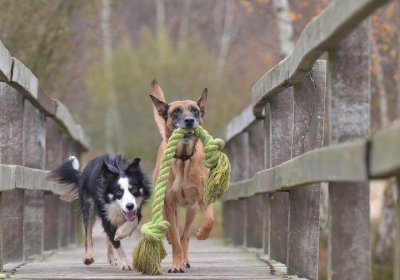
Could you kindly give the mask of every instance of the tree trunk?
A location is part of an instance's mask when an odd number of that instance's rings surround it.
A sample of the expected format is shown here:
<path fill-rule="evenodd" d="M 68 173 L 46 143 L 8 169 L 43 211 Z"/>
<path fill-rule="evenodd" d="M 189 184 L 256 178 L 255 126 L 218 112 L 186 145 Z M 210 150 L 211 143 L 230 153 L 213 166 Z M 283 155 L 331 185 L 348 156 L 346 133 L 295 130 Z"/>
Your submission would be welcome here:
<path fill-rule="evenodd" d="M 286 57 L 290 55 L 294 48 L 293 37 L 293 28 L 291 20 L 289 14 L 289 7 L 288 0 L 273 0 L 272 2 L 276 19 L 277 28 L 281 51 L 284 57 Z"/>
<path fill-rule="evenodd" d="M 237 34 L 238 22 L 237 18 L 235 21 L 234 8 L 234 4 L 233 0 L 224 0 L 225 9 L 225 13 L 223 27 L 221 33 L 219 45 L 219 51 L 217 63 L 219 72 L 221 72 L 225 65 L 228 52 L 232 42 Z M 220 4 L 216 2 L 216 9 L 220 9 Z"/>
<path fill-rule="evenodd" d="M 179 32 L 179 42 L 178 46 L 180 49 L 184 47 L 187 39 L 187 36 L 189 28 L 189 19 L 191 4 L 192 0 L 185 0 L 184 3 L 183 10 L 180 21 Z"/>
<path fill-rule="evenodd" d="M 110 25 L 110 15 L 111 9 L 109 0 L 102 0 L 101 19 L 101 27 L 103 40 L 104 63 L 106 75 L 107 92 L 109 101 L 109 105 L 107 110 L 105 113 L 105 137 L 106 151 L 110 153 L 118 153 L 122 147 L 121 134 L 122 136 L 121 120 L 117 106 L 117 99 L 114 82 L 113 71 L 113 67 L 111 58 L 112 44 Z"/>
<path fill-rule="evenodd" d="M 160 29 L 165 27 L 166 16 L 165 15 L 165 4 L 164 0 L 155 0 L 156 8 L 156 13 L 157 27 L 158 35 L 160 35 Z"/>

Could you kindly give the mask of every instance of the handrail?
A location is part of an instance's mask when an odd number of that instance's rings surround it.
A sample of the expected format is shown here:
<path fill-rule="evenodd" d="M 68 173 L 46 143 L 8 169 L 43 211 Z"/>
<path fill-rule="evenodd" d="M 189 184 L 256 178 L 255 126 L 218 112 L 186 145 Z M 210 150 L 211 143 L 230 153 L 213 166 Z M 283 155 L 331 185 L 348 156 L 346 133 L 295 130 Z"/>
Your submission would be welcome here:
<path fill-rule="evenodd" d="M 267 100 L 289 87 L 301 82 L 310 71 L 316 60 L 324 53 L 336 45 L 338 41 L 344 38 L 357 26 L 376 9 L 389 1 L 387 0 L 359 0 L 355 1 L 341 0 L 335 0 L 326 8 L 313 20 L 309 22 L 301 34 L 294 50 L 291 55 L 286 58 L 276 65 L 258 80 L 252 88 L 252 103 L 254 115 L 258 118 L 262 118 L 262 112 Z"/>
<path fill-rule="evenodd" d="M 40 87 L 37 77 L 21 62 L 17 59 L 11 56 L 9 52 L 0 40 L 0 82 L 5 82 L 18 89 L 21 94 L 26 98 L 37 108 L 47 116 L 55 119 L 72 139 L 79 143 L 84 150 L 88 149 L 90 145 L 89 139 L 80 126 L 76 124 L 72 116 L 64 104 L 59 101 L 48 96 Z"/>

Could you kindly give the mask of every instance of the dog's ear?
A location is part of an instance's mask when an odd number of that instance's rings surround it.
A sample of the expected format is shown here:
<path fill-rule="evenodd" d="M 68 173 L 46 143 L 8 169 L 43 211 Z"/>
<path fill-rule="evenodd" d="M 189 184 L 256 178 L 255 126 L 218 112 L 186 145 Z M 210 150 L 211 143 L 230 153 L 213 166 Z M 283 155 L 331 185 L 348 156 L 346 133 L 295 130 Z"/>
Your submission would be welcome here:
<path fill-rule="evenodd" d="M 139 170 L 140 170 L 140 163 L 141 159 L 139 158 L 135 158 L 130 165 L 126 168 L 125 173 L 129 175 L 132 175 Z"/>
<path fill-rule="evenodd" d="M 149 95 L 152 100 L 154 105 L 158 112 L 159 116 L 163 118 L 165 120 L 167 120 L 169 105 L 166 103 L 160 100 L 154 96 L 153 95 Z"/>
<path fill-rule="evenodd" d="M 107 181 L 109 181 L 116 178 L 119 174 L 119 170 L 115 167 L 112 165 L 105 162 L 104 162 L 102 166 L 101 171 L 102 178 L 106 180 Z"/>
<path fill-rule="evenodd" d="M 197 100 L 197 105 L 199 106 L 202 118 L 204 116 L 206 109 L 206 104 L 207 100 L 208 92 L 207 88 L 205 88 L 202 93 L 201 97 Z"/>

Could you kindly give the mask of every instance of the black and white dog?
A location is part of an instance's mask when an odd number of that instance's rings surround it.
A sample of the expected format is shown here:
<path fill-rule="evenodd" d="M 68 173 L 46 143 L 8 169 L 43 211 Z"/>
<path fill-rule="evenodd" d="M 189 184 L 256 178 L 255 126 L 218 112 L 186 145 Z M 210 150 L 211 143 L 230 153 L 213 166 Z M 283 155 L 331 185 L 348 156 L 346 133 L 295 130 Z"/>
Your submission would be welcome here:
<path fill-rule="evenodd" d="M 76 157 L 72 156 L 49 174 L 48 178 L 64 185 L 58 192 L 63 200 L 68 201 L 72 201 L 79 198 L 81 213 L 83 221 L 85 240 L 85 250 L 84 262 L 87 266 L 94 262 L 93 255 L 93 247 L 92 232 L 96 217 L 97 215 L 101 219 L 103 228 L 107 235 L 107 255 L 109 263 L 113 265 L 119 265 L 122 270 L 132 270 L 132 265 L 128 260 L 126 255 L 120 243 L 120 240 L 130 235 L 137 226 L 141 219 L 141 209 L 144 202 L 150 197 L 150 183 L 146 176 L 142 171 L 140 167 L 140 159 L 137 158 L 132 161 L 128 161 L 120 156 L 106 155 L 102 155 L 91 160 L 81 173 L 79 170 L 79 163 Z M 115 257 L 113 247 L 115 248 L 118 254 L 118 259 Z"/>

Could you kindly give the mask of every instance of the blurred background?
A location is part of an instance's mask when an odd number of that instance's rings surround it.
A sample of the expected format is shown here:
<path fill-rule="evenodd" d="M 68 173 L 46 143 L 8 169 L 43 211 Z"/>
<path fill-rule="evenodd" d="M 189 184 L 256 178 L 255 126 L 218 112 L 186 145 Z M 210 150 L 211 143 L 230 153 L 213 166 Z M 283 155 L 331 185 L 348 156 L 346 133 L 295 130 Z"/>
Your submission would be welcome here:
<path fill-rule="evenodd" d="M 151 174 L 161 137 L 153 119 L 152 104 L 148 96 L 150 82 L 156 78 L 161 85 L 168 101 L 198 98 L 205 87 L 209 89 L 208 106 L 204 126 L 215 136 L 223 137 L 227 122 L 249 104 L 252 84 L 269 69 L 289 54 L 304 26 L 328 4 L 329 0 L 99 0 L 0 0 L 0 39 L 15 57 L 22 61 L 39 79 L 41 85 L 48 94 L 61 100 L 71 111 L 76 121 L 82 125 L 91 138 L 92 149 L 86 158 L 105 152 L 119 153 L 130 157 L 142 157 L 145 170 Z M 400 116 L 400 16 L 400 1 L 394 1 L 375 13 L 372 19 L 371 67 L 372 95 L 372 132 L 379 130 Z M 374 254 L 374 269 L 389 273 L 393 247 L 395 193 L 393 181 L 377 182 L 381 187 L 374 187 L 371 195 Z"/>

